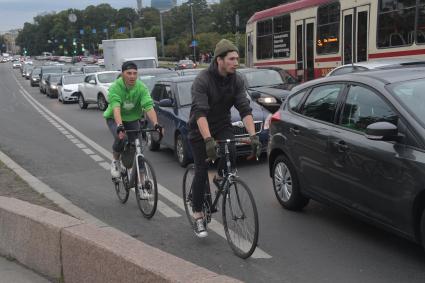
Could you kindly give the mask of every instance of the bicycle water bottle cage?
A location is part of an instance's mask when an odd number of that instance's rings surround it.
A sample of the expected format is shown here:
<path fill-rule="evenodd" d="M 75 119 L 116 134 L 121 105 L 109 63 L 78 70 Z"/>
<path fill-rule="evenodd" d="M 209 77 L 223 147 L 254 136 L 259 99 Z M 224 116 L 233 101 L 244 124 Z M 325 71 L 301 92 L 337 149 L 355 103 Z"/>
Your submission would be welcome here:
<path fill-rule="evenodd" d="M 122 151 L 121 159 L 124 166 L 129 169 L 132 167 L 133 163 L 133 161 L 136 149 L 134 143 L 127 143 L 125 146 L 123 153 Z"/>

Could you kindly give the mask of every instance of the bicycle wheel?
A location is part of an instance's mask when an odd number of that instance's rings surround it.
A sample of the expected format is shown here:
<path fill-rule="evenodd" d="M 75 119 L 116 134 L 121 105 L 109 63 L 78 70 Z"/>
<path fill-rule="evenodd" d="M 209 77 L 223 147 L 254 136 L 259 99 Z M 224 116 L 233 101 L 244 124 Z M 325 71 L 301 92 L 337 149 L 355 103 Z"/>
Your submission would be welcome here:
<path fill-rule="evenodd" d="M 118 178 L 114 180 L 115 191 L 120 202 L 124 204 L 125 203 L 126 203 L 129 197 L 128 180 L 127 170 L 125 170 L 125 173 L 122 173 L 121 178 Z"/>
<path fill-rule="evenodd" d="M 194 220 L 192 216 L 192 184 L 195 174 L 194 164 L 189 164 L 184 174 L 183 179 L 183 198 L 184 206 L 187 218 L 191 226 L 192 228 L 194 224 Z"/>
<path fill-rule="evenodd" d="M 236 255 L 244 259 L 250 257 L 254 251 L 257 245 L 259 231 L 258 216 L 256 205 L 252 193 L 246 184 L 239 179 L 235 179 L 231 183 L 223 198 L 222 205 L 222 210 L 223 224 L 227 240 L 232 249 Z"/>
<path fill-rule="evenodd" d="M 158 195 L 157 184 L 155 173 L 152 166 L 149 161 L 139 156 L 139 166 L 141 177 L 143 181 L 142 188 L 143 192 L 139 189 L 137 184 L 139 184 L 141 180 L 137 180 L 137 183 L 135 187 L 136 197 L 137 203 L 140 210 L 144 216 L 149 219 L 152 218 L 156 211 L 158 199 Z"/>

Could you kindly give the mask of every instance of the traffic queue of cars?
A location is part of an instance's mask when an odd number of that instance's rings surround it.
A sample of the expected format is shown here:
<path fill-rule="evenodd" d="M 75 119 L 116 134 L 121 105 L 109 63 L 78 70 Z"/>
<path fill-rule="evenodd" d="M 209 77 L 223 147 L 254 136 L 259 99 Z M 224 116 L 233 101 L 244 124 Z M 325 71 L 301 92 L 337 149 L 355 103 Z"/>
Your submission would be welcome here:
<path fill-rule="evenodd" d="M 303 209 L 311 199 L 336 206 L 365 220 L 385 228 L 425 246 L 425 70 L 422 61 L 395 60 L 391 62 L 378 62 L 358 63 L 337 68 L 329 76 L 298 85 L 297 81 L 283 70 L 275 67 L 252 69 L 248 68 L 237 70 L 245 80 L 247 95 L 251 102 L 256 130 L 268 158 L 269 174 L 273 182 L 273 190 L 278 201 L 284 208 L 297 211 Z M 185 167 L 192 159 L 190 144 L 187 139 L 187 126 L 191 103 L 191 86 L 199 70 L 182 70 L 178 72 L 164 69 L 140 70 L 140 79 L 145 82 L 151 92 L 160 124 L 164 125 L 165 135 L 159 144 L 148 136 L 148 147 L 154 151 L 163 146 L 173 149 L 178 163 Z M 116 72 L 98 72 L 91 74 L 81 75 L 62 74 L 57 87 L 58 98 L 63 102 L 78 100 L 81 109 L 86 109 L 89 103 L 96 103 L 100 109 L 105 109 L 107 104 L 107 87 L 120 74 Z M 232 109 L 232 124 L 235 136 L 248 136 L 237 112 Z M 39 88 L 54 95 L 51 78 L 42 74 Z M 241 144 L 236 147 L 238 155 L 249 155 L 249 147 Z M 36 66 L 31 72 L 37 72 Z"/>

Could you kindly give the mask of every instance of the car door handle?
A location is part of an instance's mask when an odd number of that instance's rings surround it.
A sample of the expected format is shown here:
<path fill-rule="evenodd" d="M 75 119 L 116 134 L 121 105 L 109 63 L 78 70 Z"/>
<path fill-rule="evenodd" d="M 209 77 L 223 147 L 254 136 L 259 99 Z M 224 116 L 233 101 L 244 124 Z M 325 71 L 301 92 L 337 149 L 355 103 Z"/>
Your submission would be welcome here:
<path fill-rule="evenodd" d="M 339 152 L 347 152 L 349 149 L 348 145 L 344 142 L 346 141 L 339 141 L 334 143 L 336 147 L 337 147 Z"/>
<path fill-rule="evenodd" d="M 298 135 L 300 132 L 301 131 L 297 128 L 291 128 L 293 127 L 289 128 L 289 132 L 294 135 Z"/>

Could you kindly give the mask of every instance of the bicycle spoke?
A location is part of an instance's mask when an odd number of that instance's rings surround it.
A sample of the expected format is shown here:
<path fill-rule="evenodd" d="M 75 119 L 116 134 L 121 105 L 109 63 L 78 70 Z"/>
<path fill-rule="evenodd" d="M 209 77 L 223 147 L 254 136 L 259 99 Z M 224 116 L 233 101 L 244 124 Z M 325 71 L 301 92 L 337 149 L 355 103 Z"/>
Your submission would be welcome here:
<path fill-rule="evenodd" d="M 225 200 L 223 200 L 223 221 L 227 239 L 234 252 L 239 256 L 243 258 L 247 258 L 254 252 L 258 239 L 258 216 L 254 200 L 251 193 L 246 185 L 239 180 L 235 180 L 228 189 Z"/>
<path fill-rule="evenodd" d="M 158 197 L 157 186 L 155 174 L 151 165 L 145 158 L 139 161 L 139 167 L 140 175 L 136 178 L 138 178 L 136 188 L 136 197 L 137 203 L 143 215 L 147 218 L 151 218 L 154 214 L 156 210 Z"/>

